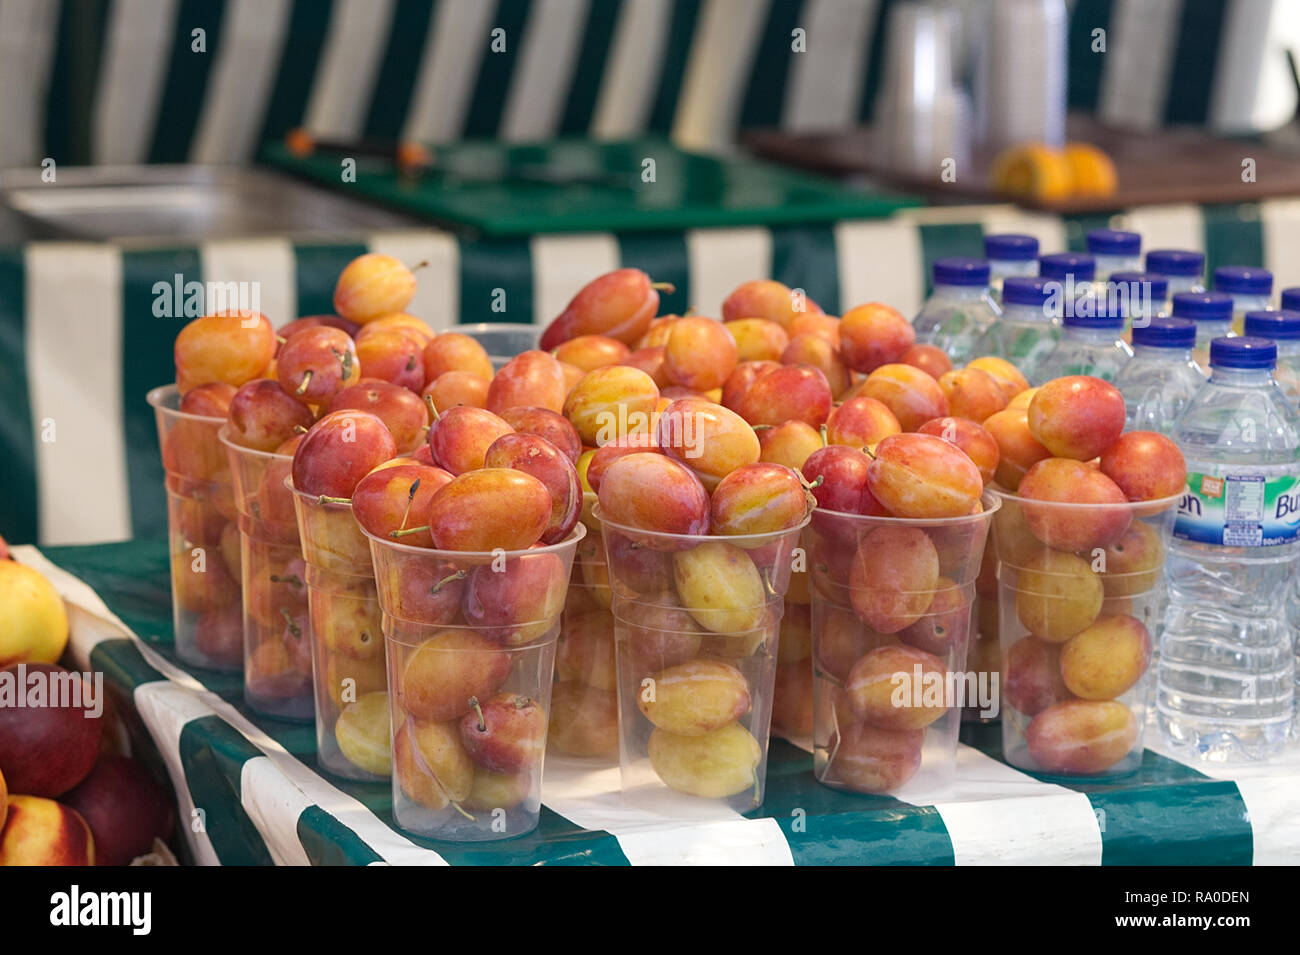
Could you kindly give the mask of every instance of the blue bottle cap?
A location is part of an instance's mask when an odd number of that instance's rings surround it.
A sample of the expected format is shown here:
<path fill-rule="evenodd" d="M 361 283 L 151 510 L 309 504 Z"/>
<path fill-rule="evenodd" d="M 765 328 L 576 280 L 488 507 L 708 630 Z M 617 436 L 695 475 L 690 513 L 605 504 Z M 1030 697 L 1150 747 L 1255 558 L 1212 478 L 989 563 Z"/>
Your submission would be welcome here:
<path fill-rule="evenodd" d="M 1256 311 L 1246 313 L 1244 320 L 1244 335 L 1269 339 L 1275 341 L 1293 341 L 1300 340 L 1300 311 L 1284 309 L 1280 310 Z"/>
<path fill-rule="evenodd" d="M 1046 255 L 1040 258 L 1040 276 L 1064 281 L 1068 275 L 1073 275 L 1075 282 L 1090 282 L 1095 278 L 1096 266 L 1094 256 L 1084 253 L 1063 252 Z"/>
<path fill-rule="evenodd" d="M 1177 317 L 1203 321 L 1226 321 L 1231 319 L 1233 302 L 1228 294 L 1221 292 L 1183 292 L 1174 294 L 1172 301 L 1172 315 Z"/>
<path fill-rule="evenodd" d="M 1172 276 L 1195 277 L 1202 273 L 1205 257 L 1202 252 L 1188 250 L 1161 249 L 1149 251 L 1146 256 L 1146 269 L 1151 272 Z"/>
<path fill-rule="evenodd" d="M 937 259 L 933 265 L 933 280 L 935 285 L 980 286 L 989 285 L 990 269 L 988 262 L 982 259 L 959 257 Z"/>
<path fill-rule="evenodd" d="M 1282 290 L 1280 298 L 1280 308 L 1284 310 L 1300 310 L 1300 287 L 1293 287 Z"/>
<path fill-rule="evenodd" d="M 1037 259 L 1039 250 L 1039 243 L 1035 237 L 1023 234 L 1005 233 L 984 236 L 984 251 L 986 259 L 1025 261 Z"/>
<path fill-rule="evenodd" d="M 1109 283 L 1124 283 L 1130 286 L 1130 291 L 1134 291 L 1132 286 L 1145 284 L 1149 285 L 1147 292 L 1151 301 L 1159 303 L 1164 301 L 1168 295 L 1168 281 L 1163 275 L 1149 272 L 1126 271 L 1111 273 L 1108 279 Z"/>
<path fill-rule="evenodd" d="M 1213 286 L 1216 291 L 1235 294 L 1266 295 L 1271 294 L 1273 279 L 1272 273 L 1262 268 L 1239 266 L 1226 266 L 1214 269 Z"/>
<path fill-rule="evenodd" d="M 1276 364 L 1277 351 L 1275 342 L 1267 338 L 1244 337 L 1222 337 L 1212 340 L 1210 348 L 1210 363 L 1212 367 L 1218 367 L 1236 369 L 1272 369 Z"/>
<path fill-rule="evenodd" d="M 1113 298 L 1101 293 L 1101 295 L 1090 295 L 1074 303 L 1074 307 L 1063 318 L 1063 323 L 1066 327 L 1100 329 L 1122 329 L 1126 312 L 1125 304 L 1119 301 L 1118 297 Z M 1082 311 L 1091 314 L 1078 314 Z"/>
<path fill-rule="evenodd" d="M 1059 287 L 1059 282 L 1039 277 L 1011 276 L 1004 279 L 1002 294 L 1003 303 L 1009 305 L 1043 306 L 1051 296 L 1053 287 Z"/>
<path fill-rule="evenodd" d="M 1094 255 L 1139 255 L 1141 246 L 1141 238 L 1138 233 L 1108 229 L 1092 229 L 1086 235 L 1087 250 Z"/>
<path fill-rule="evenodd" d="M 1134 325 L 1132 332 L 1132 343 L 1136 346 L 1142 346 L 1175 349 L 1187 349 L 1193 347 L 1195 340 L 1196 326 L 1193 321 L 1179 318 L 1152 319 L 1147 325 Z"/>

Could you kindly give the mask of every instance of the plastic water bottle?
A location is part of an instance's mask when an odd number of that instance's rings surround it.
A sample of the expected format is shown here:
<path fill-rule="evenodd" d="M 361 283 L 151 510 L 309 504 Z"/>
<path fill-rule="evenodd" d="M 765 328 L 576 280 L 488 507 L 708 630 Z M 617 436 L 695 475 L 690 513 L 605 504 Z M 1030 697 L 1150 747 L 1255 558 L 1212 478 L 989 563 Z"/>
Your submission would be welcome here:
<path fill-rule="evenodd" d="M 1061 319 L 1053 314 L 1050 303 L 1060 286 L 1052 281 L 1038 277 L 1010 276 L 1003 282 L 1002 313 L 977 341 L 973 349 L 976 355 L 993 355 L 1011 361 L 1032 384 L 1041 384 L 1036 378 L 1036 368 L 1052 350 L 1061 336 Z"/>
<path fill-rule="evenodd" d="M 1293 287 L 1281 290 L 1280 297 L 1279 308 L 1283 310 L 1300 310 L 1300 287 Z"/>
<path fill-rule="evenodd" d="M 1107 295 L 1122 295 L 1127 300 L 1126 325 L 1131 328 L 1146 324 L 1152 319 L 1168 316 L 1166 305 L 1169 284 L 1163 276 L 1151 273 L 1131 271 L 1111 272 L 1107 282 Z"/>
<path fill-rule="evenodd" d="M 1205 256 L 1201 252 L 1189 250 L 1160 249 L 1149 251 L 1146 256 L 1146 272 L 1164 275 L 1168 281 L 1168 290 L 1170 295 L 1186 292 L 1204 292 L 1203 272 Z"/>
<path fill-rule="evenodd" d="M 1247 336 L 1271 339 L 1277 347 L 1277 361 L 1273 376 L 1285 395 L 1295 404 L 1300 397 L 1300 310 L 1283 309 L 1247 313 L 1244 320 L 1244 329 Z"/>
<path fill-rule="evenodd" d="M 996 299 L 1001 300 L 1003 281 L 1009 277 L 1036 277 L 1038 270 L 1039 242 L 1034 236 L 1012 233 L 986 235 L 984 239 L 984 253 L 990 267 L 990 286 Z"/>
<path fill-rule="evenodd" d="M 935 261 L 933 268 L 933 291 L 913 321 L 917 343 L 933 344 L 947 353 L 957 368 L 975 356 L 974 344 L 1001 313 L 990 292 L 989 285 L 990 270 L 988 261 L 971 258 L 944 258 Z"/>
<path fill-rule="evenodd" d="M 1096 271 L 1096 265 L 1094 257 L 1086 253 L 1060 252 L 1041 256 L 1039 260 L 1039 277 L 1060 282 L 1065 297 L 1074 300 L 1090 294 Z"/>
<path fill-rule="evenodd" d="M 1096 280 L 1099 282 L 1107 280 L 1112 272 L 1121 271 L 1139 271 L 1142 267 L 1141 252 L 1141 238 L 1138 233 L 1108 229 L 1092 229 L 1086 235 L 1086 249 L 1094 257 L 1096 264 Z"/>
<path fill-rule="evenodd" d="M 1113 383 L 1124 397 L 1126 408 L 1126 430 L 1154 431 L 1170 436 L 1178 418 L 1206 382 L 1191 357 L 1196 333 L 1195 323 L 1185 319 L 1157 318 L 1144 325 L 1135 325 L 1133 329 L 1133 357 L 1117 374 Z"/>
<path fill-rule="evenodd" d="M 1211 343 L 1211 378 L 1188 407 L 1172 434 L 1187 459 L 1189 490 L 1180 504 L 1166 565 L 1170 603 L 1161 640 L 1157 682 L 1156 720 L 1167 743 L 1187 754 L 1211 761 L 1268 758 L 1283 749 L 1293 706 L 1295 662 L 1284 604 L 1300 546 L 1297 535 L 1300 518 L 1300 417 L 1271 378 L 1277 350 L 1272 341 L 1252 337 L 1218 338 Z"/>
<path fill-rule="evenodd" d="M 1035 370 L 1039 383 L 1070 375 L 1088 375 L 1112 382 L 1132 357 L 1132 349 L 1123 339 L 1124 309 L 1119 301 L 1103 295 L 1082 298 L 1064 315 L 1062 336 L 1053 349 Z"/>
<path fill-rule="evenodd" d="M 1261 268 L 1238 266 L 1225 266 L 1214 269 L 1213 280 L 1213 290 L 1231 295 L 1233 301 L 1232 318 L 1232 331 L 1239 336 L 1243 333 L 1244 315 L 1248 312 L 1272 309 L 1271 299 L 1273 280 L 1272 273 Z"/>
<path fill-rule="evenodd" d="M 1171 309 L 1173 317 L 1193 320 L 1197 327 L 1196 342 L 1192 355 L 1203 374 L 1209 375 L 1209 345 L 1215 338 L 1234 335 L 1231 329 L 1232 317 L 1232 298 L 1225 293 L 1217 292 L 1206 292 L 1196 293 L 1186 292 L 1173 295 Z"/>

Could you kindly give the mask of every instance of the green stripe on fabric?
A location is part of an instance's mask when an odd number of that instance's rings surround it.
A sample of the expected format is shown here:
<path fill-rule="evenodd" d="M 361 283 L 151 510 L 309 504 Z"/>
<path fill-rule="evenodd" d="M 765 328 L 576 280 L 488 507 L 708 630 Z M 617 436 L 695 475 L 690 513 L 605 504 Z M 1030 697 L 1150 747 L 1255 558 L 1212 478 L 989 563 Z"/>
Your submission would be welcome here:
<path fill-rule="evenodd" d="M 1095 113 L 1098 106 L 1103 65 L 1106 61 L 1105 53 L 1093 51 L 1093 31 L 1099 29 L 1106 31 L 1109 50 L 1109 31 L 1112 13 L 1112 0 L 1076 0 L 1070 19 L 1068 37 L 1068 102 L 1070 107 Z"/>
<path fill-rule="evenodd" d="M 983 258 L 983 231 L 980 223 L 945 223 L 941 224 L 922 224 L 917 227 L 921 243 L 926 294 L 932 289 L 932 274 L 934 261 L 941 258 L 957 256 Z"/>
<path fill-rule="evenodd" d="M 1203 207 L 1204 246 L 1206 254 L 1206 277 L 1212 279 L 1214 268 L 1229 265 L 1237 265 L 1261 267 L 1265 265 L 1264 238 L 1259 204 L 1211 204 Z"/>
<path fill-rule="evenodd" d="M 785 99 L 787 79 L 794 54 L 792 47 L 792 31 L 800 24 L 804 9 L 804 0 L 785 0 L 770 4 L 762 33 L 754 56 L 740 117 L 741 128 L 778 126 L 780 122 Z"/>
<path fill-rule="evenodd" d="M 880 0 L 877 6 L 863 78 L 863 89 L 859 106 L 859 117 L 865 124 L 874 120 L 877 97 L 880 91 L 885 56 L 887 27 L 889 11 L 895 0 Z"/>
<path fill-rule="evenodd" d="M 196 810 L 202 810 L 202 825 L 222 865 L 272 865 L 274 860 L 256 827 L 241 805 L 241 774 L 244 763 L 262 754 L 249 741 L 216 715 L 192 719 L 182 727 L 178 744 L 179 757 L 189 792 Z M 198 823 L 193 821 L 181 820 L 182 824 Z"/>
<path fill-rule="evenodd" d="M 110 0 L 63 0 L 58 19 L 57 34 L 46 101 L 44 156 L 51 157 L 61 164 L 82 165 L 93 163 L 92 116 Z"/>
<path fill-rule="evenodd" d="M 294 0 L 291 11 L 273 91 L 266 109 L 258 142 L 262 146 L 282 139 L 289 130 L 302 124 L 333 11 L 333 0 Z"/>
<path fill-rule="evenodd" d="M 296 282 L 297 308 L 299 316 L 324 315 L 334 314 L 333 292 L 340 273 L 351 260 L 366 253 L 368 249 L 362 244 L 332 244 L 328 245 L 294 245 Z"/>
<path fill-rule="evenodd" d="M 1207 124 L 1215 80 L 1220 39 L 1224 36 L 1227 7 L 1225 0 L 1183 0 L 1180 22 L 1174 48 L 1174 61 L 1170 75 L 1164 119 L 1167 124 L 1188 123 L 1202 125 Z"/>
<path fill-rule="evenodd" d="M 5 370 L 0 376 L 0 406 L 6 410 L 0 417 L 0 453 L 5 463 L 0 469 L 0 499 L 5 503 L 0 509 L 0 535 L 12 543 L 35 543 L 38 536 L 38 493 L 36 475 L 35 436 L 25 357 L 25 258 L 22 249 L 0 249 L 0 360 Z"/>
<path fill-rule="evenodd" d="M 434 14 L 434 0 L 397 0 L 379 73 L 376 80 L 364 128 L 366 137 L 382 140 L 394 140 L 400 137 L 414 89 L 426 40 Z"/>
<path fill-rule="evenodd" d="M 308 806 L 299 816 L 296 827 L 299 840 L 313 866 L 362 866 L 383 861 L 382 857 L 359 837 L 355 832 L 329 813 L 317 806 Z"/>
<path fill-rule="evenodd" d="M 638 268 L 650 275 L 653 281 L 670 283 L 675 287 L 672 293 L 660 292 L 659 314 L 682 314 L 691 304 L 689 255 L 684 234 L 668 232 L 621 233 L 617 237 L 620 250 L 620 262 L 623 267 Z"/>
<path fill-rule="evenodd" d="M 663 59 L 659 69 L 657 89 L 646 130 L 666 135 L 671 133 L 677 110 L 686 65 L 694 38 L 702 0 L 673 0 L 671 18 L 663 50 Z"/>
<path fill-rule="evenodd" d="M 489 28 L 489 35 L 481 38 L 468 38 L 467 43 L 482 42 L 485 47 L 461 138 L 489 138 L 497 135 L 503 116 L 505 103 L 521 45 L 529 6 L 528 0 L 499 0 L 498 8 Z M 493 40 L 492 33 L 498 29 L 504 30 L 504 49 L 494 49 L 502 44 Z"/>
<path fill-rule="evenodd" d="M 527 239 L 486 239 L 462 240 L 460 244 L 459 266 L 460 276 L 460 323 L 497 322 L 531 323 L 534 318 L 531 250 Z"/>
<path fill-rule="evenodd" d="M 917 807 L 887 796 L 863 795 L 836 790 L 819 783 L 812 774 L 813 756 L 781 738 L 770 739 L 763 815 L 777 820 L 785 835 L 796 865 L 953 865 L 955 861 L 952 843 L 939 813 L 931 807 Z"/>
<path fill-rule="evenodd" d="M 771 229 L 772 250 L 771 277 L 793 288 L 802 288 L 810 299 L 818 304 L 827 314 L 840 315 L 838 266 L 833 225 L 812 225 L 791 227 L 776 227 Z"/>
<path fill-rule="evenodd" d="M 586 133 L 590 126 L 610 51 L 614 31 L 624 7 L 624 0 L 594 0 L 589 7 L 581 46 L 575 66 L 559 131 L 560 135 L 581 135 Z"/>
<path fill-rule="evenodd" d="M 178 163 L 188 161 L 191 143 L 200 118 L 210 75 L 220 41 L 220 28 L 226 4 L 204 0 L 181 0 L 178 12 L 170 59 L 156 120 L 148 162 L 153 163 Z M 196 39 L 193 31 L 203 29 L 204 52 L 198 52 L 193 49 Z"/>
<path fill-rule="evenodd" d="M 135 642 L 129 638 L 104 640 L 92 649 L 89 660 L 93 670 L 103 672 L 112 683 L 130 692 L 144 684 L 165 680 L 167 678 L 145 660 Z"/>
<path fill-rule="evenodd" d="M 134 538 L 164 539 L 167 534 L 166 499 L 154 413 L 144 398 L 149 389 L 175 381 L 173 342 L 183 326 L 194 317 L 177 313 L 171 290 L 178 281 L 182 286 L 203 281 L 199 255 L 196 249 L 176 249 L 170 250 L 122 251 L 122 397 L 132 531 Z M 154 316 L 155 283 L 163 283 L 172 312 L 171 318 Z"/>
<path fill-rule="evenodd" d="M 1103 213 L 1093 213 L 1091 214 L 1079 214 L 1062 217 L 1065 228 L 1066 251 L 1077 252 L 1087 252 L 1087 233 L 1093 229 L 1110 228 L 1110 215 Z M 1043 250 L 1044 254 L 1060 250 Z"/>

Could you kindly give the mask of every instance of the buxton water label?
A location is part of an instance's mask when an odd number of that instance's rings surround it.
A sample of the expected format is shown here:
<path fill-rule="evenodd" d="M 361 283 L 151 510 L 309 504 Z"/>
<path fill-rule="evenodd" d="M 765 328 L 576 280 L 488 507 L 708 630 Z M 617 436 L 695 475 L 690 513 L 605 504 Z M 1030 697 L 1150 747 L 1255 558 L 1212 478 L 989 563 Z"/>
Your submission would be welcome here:
<path fill-rule="evenodd" d="M 1300 475 L 1285 474 L 1268 477 L 1260 473 L 1210 475 L 1191 472 L 1187 475 L 1189 491 L 1180 502 L 1173 533 L 1175 538 L 1202 543 L 1234 547 L 1276 546 L 1300 540 Z"/>

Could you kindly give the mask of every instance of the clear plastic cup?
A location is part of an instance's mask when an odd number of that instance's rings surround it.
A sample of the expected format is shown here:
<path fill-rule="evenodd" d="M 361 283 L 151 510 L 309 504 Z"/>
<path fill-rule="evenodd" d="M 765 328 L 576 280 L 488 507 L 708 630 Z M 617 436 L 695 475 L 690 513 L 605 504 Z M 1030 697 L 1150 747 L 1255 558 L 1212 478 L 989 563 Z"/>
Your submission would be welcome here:
<path fill-rule="evenodd" d="M 496 323 L 489 322 L 458 325 L 448 329 L 468 336 L 479 342 L 487 352 L 494 369 L 498 370 L 512 358 L 525 351 L 537 349 L 540 337 L 544 329 L 543 325 L 504 322 Z"/>
<path fill-rule="evenodd" d="M 257 713 L 288 720 L 311 721 L 313 717 L 313 679 L 306 567 L 301 550 L 292 494 L 285 485 L 293 457 L 246 448 L 231 442 L 227 427 L 218 432 L 230 462 L 240 529 L 243 608 L 244 671 L 244 700 Z"/>
<path fill-rule="evenodd" d="M 1150 687 L 1151 659 L 1163 612 L 1165 556 L 1180 494 L 1155 501 L 1102 505 L 1035 501 L 996 490 L 1003 503 L 993 522 L 998 565 L 1000 644 L 1002 659 L 1002 732 L 1004 756 L 1011 765 L 1050 776 L 1106 778 L 1132 773 L 1141 763 Z"/>
<path fill-rule="evenodd" d="M 981 684 L 966 668 L 972 633 L 977 578 L 991 521 L 999 506 L 996 498 L 985 494 L 981 512 L 957 518 L 924 520 L 855 515 L 817 509 L 811 527 L 812 621 L 815 692 L 814 771 L 817 779 L 829 787 L 867 793 L 891 793 L 910 783 L 931 788 L 945 785 L 952 778 L 963 706 L 968 701 L 993 708 L 997 687 Z"/>
<path fill-rule="evenodd" d="M 972 638 L 967 656 L 967 670 L 974 673 L 979 685 L 1002 687 L 998 588 L 996 551 L 990 540 L 986 540 L 980 571 L 976 579 L 976 592 Z M 1000 719 L 1000 706 L 995 713 L 968 700 L 962 714 L 962 722 L 991 723 Z"/>
<path fill-rule="evenodd" d="M 311 635 L 314 704 L 318 765 L 343 778 L 373 781 L 388 778 L 391 768 L 391 741 L 389 737 L 387 675 L 381 613 L 368 540 L 355 520 L 350 503 L 325 500 L 294 489 L 290 476 L 284 482 L 292 494 L 307 574 L 308 614 Z"/>
<path fill-rule="evenodd" d="M 472 552 L 435 550 L 369 536 L 381 604 L 389 675 L 393 765 L 392 782 L 394 820 L 404 829 L 419 836 L 456 841 L 487 841 L 521 836 L 537 827 L 556 645 L 575 550 L 587 532 L 580 523 L 563 542 L 519 551 Z"/>
<path fill-rule="evenodd" d="M 808 530 L 806 527 L 799 543 L 803 551 L 793 562 L 790 582 L 785 598 L 778 645 L 770 732 L 795 741 L 811 741 L 814 729 L 814 697 L 812 657 L 812 619 L 810 574 L 807 568 Z"/>
<path fill-rule="evenodd" d="M 168 511 L 168 532 L 173 601 L 174 645 L 177 657 L 187 664 L 219 671 L 238 672 L 243 666 L 243 627 L 239 583 L 241 575 L 238 518 L 228 460 L 217 434 L 226 419 L 184 413 L 179 410 L 181 397 L 175 384 L 149 390 L 147 398 L 155 413 L 164 469 Z"/>
<path fill-rule="evenodd" d="M 621 786 L 626 801 L 669 815 L 720 806 L 741 813 L 756 810 L 762 802 L 780 625 L 801 526 L 775 533 L 737 536 L 695 536 L 658 533 L 605 522 L 597 505 L 595 515 L 601 519 L 613 601 L 618 679 Z"/>

